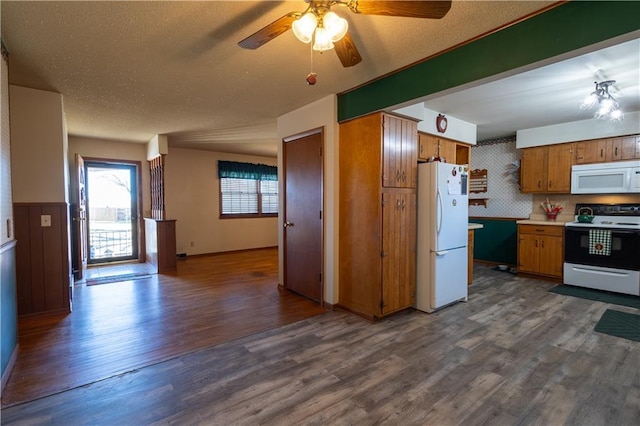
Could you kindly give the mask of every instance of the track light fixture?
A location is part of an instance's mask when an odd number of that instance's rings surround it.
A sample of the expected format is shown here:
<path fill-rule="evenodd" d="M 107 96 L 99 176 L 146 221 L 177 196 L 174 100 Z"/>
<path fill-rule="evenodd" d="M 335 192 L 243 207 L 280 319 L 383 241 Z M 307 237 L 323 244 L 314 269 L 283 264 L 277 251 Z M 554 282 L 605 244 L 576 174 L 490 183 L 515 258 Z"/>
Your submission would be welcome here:
<path fill-rule="evenodd" d="M 619 107 L 618 101 L 609 93 L 609 87 L 615 83 L 615 80 L 609 80 L 601 82 L 594 82 L 595 86 L 595 90 L 583 100 L 580 106 L 581 109 L 589 109 L 598 103 L 598 108 L 593 116 L 598 119 L 608 119 L 615 122 L 620 122 L 623 118 L 623 114 Z"/>

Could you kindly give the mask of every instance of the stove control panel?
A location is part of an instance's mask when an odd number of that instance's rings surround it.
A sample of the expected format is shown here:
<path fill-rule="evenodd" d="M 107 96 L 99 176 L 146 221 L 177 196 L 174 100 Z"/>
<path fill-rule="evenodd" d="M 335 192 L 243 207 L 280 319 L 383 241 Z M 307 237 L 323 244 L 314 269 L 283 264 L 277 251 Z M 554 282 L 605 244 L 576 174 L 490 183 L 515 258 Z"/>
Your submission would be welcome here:
<path fill-rule="evenodd" d="M 593 213 L 591 214 L 598 216 L 640 216 L 640 204 L 631 203 L 623 204 L 608 204 L 588 203 L 583 204 L 576 204 L 575 213 L 577 215 L 584 213 L 584 210 L 590 209 Z"/>

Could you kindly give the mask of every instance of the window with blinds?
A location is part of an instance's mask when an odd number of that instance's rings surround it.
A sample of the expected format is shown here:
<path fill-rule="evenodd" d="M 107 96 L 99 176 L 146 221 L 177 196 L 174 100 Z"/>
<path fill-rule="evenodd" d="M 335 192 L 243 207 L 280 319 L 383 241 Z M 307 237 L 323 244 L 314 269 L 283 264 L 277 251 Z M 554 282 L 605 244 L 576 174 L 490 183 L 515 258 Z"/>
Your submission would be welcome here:
<path fill-rule="evenodd" d="M 218 166 L 218 171 L 220 186 L 220 218 L 263 217 L 277 216 L 278 210 L 278 190 L 277 167 L 257 164 L 219 161 Z"/>

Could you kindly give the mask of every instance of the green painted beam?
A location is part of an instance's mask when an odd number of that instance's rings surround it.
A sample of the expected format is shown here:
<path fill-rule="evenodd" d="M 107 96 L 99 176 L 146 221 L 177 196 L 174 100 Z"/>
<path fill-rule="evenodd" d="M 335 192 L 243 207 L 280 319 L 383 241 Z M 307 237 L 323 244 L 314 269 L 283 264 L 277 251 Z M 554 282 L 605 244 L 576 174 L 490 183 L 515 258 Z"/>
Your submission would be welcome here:
<path fill-rule="evenodd" d="M 461 85 L 528 65 L 632 32 L 640 29 L 640 1 L 571 1 L 433 58 L 419 63 L 353 90 L 338 95 L 338 121 L 340 122 Z"/>

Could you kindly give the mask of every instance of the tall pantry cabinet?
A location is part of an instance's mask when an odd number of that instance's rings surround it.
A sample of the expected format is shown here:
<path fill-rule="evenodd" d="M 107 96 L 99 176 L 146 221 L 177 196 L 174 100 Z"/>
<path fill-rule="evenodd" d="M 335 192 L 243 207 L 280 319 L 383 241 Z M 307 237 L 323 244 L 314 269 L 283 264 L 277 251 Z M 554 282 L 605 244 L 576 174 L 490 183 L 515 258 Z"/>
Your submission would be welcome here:
<path fill-rule="evenodd" d="M 340 124 L 339 163 L 339 306 L 369 318 L 381 317 L 413 305 L 415 296 L 417 149 L 417 124 L 414 120 L 386 113 L 375 113 Z"/>

